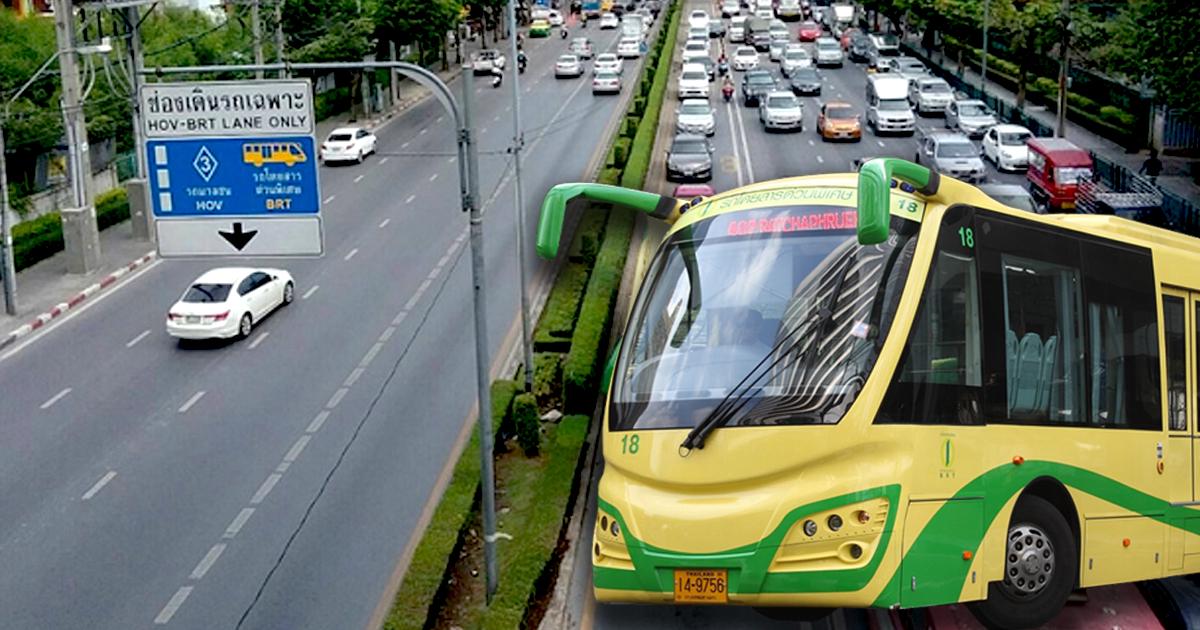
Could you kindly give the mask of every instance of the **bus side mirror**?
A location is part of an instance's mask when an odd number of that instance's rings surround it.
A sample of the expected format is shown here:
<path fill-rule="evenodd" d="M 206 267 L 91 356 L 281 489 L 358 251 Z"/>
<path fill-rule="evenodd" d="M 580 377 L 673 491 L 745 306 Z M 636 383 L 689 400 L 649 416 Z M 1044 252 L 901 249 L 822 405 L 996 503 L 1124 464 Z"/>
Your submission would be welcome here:
<path fill-rule="evenodd" d="M 892 179 L 903 180 L 916 187 L 916 191 L 925 195 L 936 194 L 940 181 L 938 174 L 925 167 L 897 158 L 875 158 L 863 163 L 859 172 L 857 188 L 858 205 L 857 236 L 860 244 L 867 245 L 882 243 L 887 239 L 890 220 L 890 199 Z"/>
<path fill-rule="evenodd" d="M 554 259 L 558 252 L 567 204 L 570 200 L 580 196 L 592 200 L 625 206 L 645 213 L 655 218 L 671 221 L 677 216 L 678 201 L 672 197 L 616 186 L 594 183 L 565 183 L 554 186 L 547 194 L 541 207 L 536 244 L 537 253 L 545 259 Z"/>

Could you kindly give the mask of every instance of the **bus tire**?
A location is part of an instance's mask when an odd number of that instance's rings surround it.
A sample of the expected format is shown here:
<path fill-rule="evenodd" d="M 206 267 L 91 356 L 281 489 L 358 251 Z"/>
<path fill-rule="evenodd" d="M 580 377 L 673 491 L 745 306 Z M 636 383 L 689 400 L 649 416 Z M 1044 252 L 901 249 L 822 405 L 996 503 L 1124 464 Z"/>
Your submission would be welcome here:
<path fill-rule="evenodd" d="M 988 584 L 988 599 L 968 605 L 974 615 L 986 628 L 1006 630 L 1037 627 L 1050 621 L 1059 613 L 1073 589 L 1078 571 L 1078 557 L 1077 546 L 1067 521 L 1053 504 L 1037 495 L 1026 495 L 1018 500 L 1009 525 L 1006 544 L 1004 580 Z"/>

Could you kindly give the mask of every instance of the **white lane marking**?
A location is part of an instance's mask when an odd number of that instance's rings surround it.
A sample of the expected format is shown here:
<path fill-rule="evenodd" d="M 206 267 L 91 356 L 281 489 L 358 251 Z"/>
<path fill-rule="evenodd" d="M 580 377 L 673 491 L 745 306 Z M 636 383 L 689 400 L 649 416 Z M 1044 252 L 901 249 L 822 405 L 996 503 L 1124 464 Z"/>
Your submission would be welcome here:
<path fill-rule="evenodd" d="M 380 336 L 379 339 L 380 342 L 385 342 L 389 340 L 396 330 L 396 326 L 388 326 Z"/>
<path fill-rule="evenodd" d="M 406 311 L 401 311 L 392 321 L 392 326 L 399 326 L 404 320 L 408 315 L 407 309 Z"/>
<path fill-rule="evenodd" d="M 332 202 L 336 197 L 336 195 L 331 195 L 325 199 L 323 203 L 328 204 Z"/>
<path fill-rule="evenodd" d="M 452 254 L 448 253 L 438 260 L 436 267 L 440 268 L 445 266 L 449 260 Z"/>
<path fill-rule="evenodd" d="M 288 462 L 281 462 L 274 471 L 281 474 L 285 473 L 289 468 L 291 464 Z"/>
<path fill-rule="evenodd" d="M 256 338 L 249 344 L 248 349 L 253 349 L 260 345 L 270 333 L 264 331 L 256 336 Z"/>
<path fill-rule="evenodd" d="M 886 146 L 884 142 L 879 140 L 877 140 L 877 144 L 881 147 L 885 147 Z"/>
<path fill-rule="evenodd" d="M 301 299 L 306 300 L 308 299 L 320 289 L 319 285 L 314 285 L 304 293 L 301 297 Z"/>
<path fill-rule="evenodd" d="M 202 579 L 220 557 L 226 547 L 226 543 L 218 543 L 213 546 L 199 562 L 188 577 L 193 580 L 198 580 Z"/>
<path fill-rule="evenodd" d="M 284 457 L 283 462 L 290 463 L 297 459 L 307 445 L 311 438 L 311 436 L 306 434 L 299 437 L 292 447 Z"/>
<path fill-rule="evenodd" d="M 276 473 L 272 473 L 263 482 L 250 500 L 250 504 L 255 505 L 260 504 L 269 494 L 282 477 L 282 475 Z"/>
<path fill-rule="evenodd" d="M 415 201 L 415 195 L 410 195 L 410 196 L 406 198 L 405 202 L 406 204 L 410 204 L 414 199 Z"/>
<path fill-rule="evenodd" d="M 368 366 L 374 359 L 381 350 L 384 345 L 380 342 L 376 342 L 370 349 L 363 358 L 360 364 L 364 368 Z"/>
<path fill-rule="evenodd" d="M 110 470 L 103 476 L 87 491 L 82 496 L 82 500 L 86 501 L 92 498 L 106 485 L 114 478 L 118 475 L 116 472 Z"/>
<path fill-rule="evenodd" d="M 199 391 L 186 401 L 178 410 L 179 413 L 185 413 L 205 395 L 206 391 Z"/>
<path fill-rule="evenodd" d="M 528 93 L 532 92 L 532 86 L 527 86 L 525 90 Z"/>
<path fill-rule="evenodd" d="M 406 141 L 401 146 L 402 150 L 404 148 L 407 148 L 410 144 L 410 142 Z"/>
<path fill-rule="evenodd" d="M 808 142 L 810 145 L 811 146 L 815 146 L 815 141 L 811 139 L 809 139 Z"/>
<path fill-rule="evenodd" d="M 152 332 L 148 329 L 138 335 L 130 341 L 126 343 L 126 347 L 130 348 L 135 345 L 149 335 Z"/>
<path fill-rule="evenodd" d="M 429 177 L 429 181 L 431 182 L 435 181 L 438 177 L 439 173 L 434 173 Z"/>
<path fill-rule="evenodd" d="M 381 228 L 381 229 L 385 227 L 390 223 L 390 219 L 385 219 L 380 223 L 378 227 Z"/>
<path fill-rule="evenodd" d="M 363 367 L 356 367 L 350 374 L 346 379 L 343 384 L 344 387 L 352 387 L 365 371 Z"/>
<path fill-rule="evenodd" d="M 56 403 L 71 392 L 73 389 L 68 387 L 63 389 L 41 405 L 40 408 L 44 410 L 48 408 Z"/>
<path fill-rule="evenodd" d="M 364 179 L 365 175 L 359 174 L 353 181 L 354 183 L 358 183 Z"/>
<path fill-rule="evenodd" d="M 448 163 L 450 164 L 454 164 L 456 161 L 456 157 L 452 156 L 448 158 Z"/>
<path fill-rule="evenodd" d="M 189 596 L 193 589 L 191 586 L 183 586 L 178 589 L 154 620 L 154 624 L 161 625 L 167 624 Z"/>
<path fill-rule="evenodd" d="M 427 133 L 428 129 L 427 127 L 421 129 L 419 135 L 423 135 Z"/>
<path fill-rule="evenodd" d="M 824 160 L 822 156 L 821 155 L 817 155 L 816 158 L 819 164 L 820 163 L 824 163 Z"/>
<path fill-rule="evenodd" d="M 483 127 L 482 129 L 481 127 L 480 133 L 481 135 L 485 133 L 487 133 L 488 129 L 487 127 Z"/>
<path fill-rule="evenodd" d="M 494 122 L 498 122 L 500 120 L 500 116 L 499 115 L 495 115 L 493 119 Z"/>
<path fill-rule="evenodd" d="M 383 156 L 385 157 L 380 158 L 379 163 L 380 165 L 384 164 L 388 161 L 389 157 L 387 156 Z"/>
<path fill-rule="evenodd" d="M 735 114 L 740 134 L 740 139 L 742 146 L 742 154 L 745 160 L 746 172 L 746 178 L 749 183 L 756 182 L 752 165 L 751 154 L 748 144 L 747 135 L 741 110 L 743 108 L 734 105 Z"/>
<path fill-rule="evenodd" d="M 327 403 L 326 407 L 331 410 L 335 408 L 338 405 L 348 392 L 348 388 L 339 388 Z"/>
<path fill-rule="evenodd" d="M 225 531 L 222 537 L 226 539 L 230 539 L 235 537 L 253 514 L 256 508 L 243 508 L 230 524 Z"/>
<path fill-rule="evenodd" d="M 439 123 L 443 121 L 444 120 L 444 116 L 443 115 L 439 115 L 435 121 L 437 123 Z"/>
<path fill-rule="evenodd" d="M 507 112 L 511 111 L 511 105 L 506 105 L 505 108 L 505 112 Z"/>
<path fill-rule="evenodd" d="M 353 248 L 344 258 L 344 260 L 348 261 L 352 259 L 358 252 L 359 251 L 357 248 Z"/>
<path fill-rule="evenodd" d="M 323 410 L 314 417 L 314 419 L 306 429 L 306 433 L 315 433 L 322 427 L 324 423 L 330 416 L 330 412 L 326 410 Z"/>

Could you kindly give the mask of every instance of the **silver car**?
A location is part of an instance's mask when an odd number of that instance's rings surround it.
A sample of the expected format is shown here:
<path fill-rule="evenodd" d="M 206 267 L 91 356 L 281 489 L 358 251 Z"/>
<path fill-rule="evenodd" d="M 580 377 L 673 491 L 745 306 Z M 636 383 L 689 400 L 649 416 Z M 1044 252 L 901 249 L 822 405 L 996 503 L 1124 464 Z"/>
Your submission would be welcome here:
<path fill-rule="evenodd" d="M 784 51 L 780 64 L 781 73 L 786 77 L 791 77 L 795 71 L 813 66 L 813 61 L 806 49 L 790 47 Z"/>
<path fill-rule="evenodd" d="M 945 126 L 950 129 L 955 129 L 973 138 L 982 136 L 986 129 L 999 123 L 995 116 L 982 101 L 973 99 L 951 101 L 945 110 Z"/>
<path fill-rule="evenodd" d="M 609 71 L 619 75 L 622 74 L 623 68 L 622 60 L 616 55 L 612 53 L 603 53 L 598 55 L 593 63 L 593 74 L 597 74 L 603 71 Z"/>
<path fill-rule="evenodd" d="M 816 64 L 819 66 L 832 66 L 839 67 L 843 66 L 844 60 L 844 54 L 840 44 L 836 39 L 825 37 L 817 38 L 815 45 L 816 51 Z"/>
<path fill-rule="evenodd" d="M 584 73 L 583 65 L 578 57 L 573 54 L 563 54 L 558 57 L 555 66 L 555 78 L 562 78 L 567 77 L 574 78 L 581 77 Z"/>
<path fill-rule="evenodd" d="M 782 91 L 772 91 L 759 100 L 759 116 L 765 130 L 786 130 L 803 131 L 803 107 L 800 99 L 790 92 Z"/>
<path fill-rule="evenodd" d="M 788 41 L 775 39 L 770 42 L 768 51 L 769 59 L 777 62 L 781 60 L 788 45 Z"/>
<path fill-rule="evenodd" d="M 676 111 L 676 132 L 683 134 L 702 134 L 706 136 L 712 136 L 715 132 L 715 117 L 712 108 L 706 99 L 684 99 Z"/>
<path fill-rule="evenodd" d="M 927 135 L 922 139 L 916 155 L 916 162 L 930 167 L 941 174 L 948 175 L 972 183 L 983 182 L 986 176 L 986 169 L 981 157 L 981 150 L 964 134 L 951 132 L 938 132 Z"/>
<path fill-rule="evenodd" d="M 950 86 L 944 79 L 933 77 L 924 77 L 909 81 L 908 96 L 909 102 L 913 105 L 917 112 L 922 115 L 927 113 L 944 114 L 946 108 L 953 99 L 953 92 Z"/>

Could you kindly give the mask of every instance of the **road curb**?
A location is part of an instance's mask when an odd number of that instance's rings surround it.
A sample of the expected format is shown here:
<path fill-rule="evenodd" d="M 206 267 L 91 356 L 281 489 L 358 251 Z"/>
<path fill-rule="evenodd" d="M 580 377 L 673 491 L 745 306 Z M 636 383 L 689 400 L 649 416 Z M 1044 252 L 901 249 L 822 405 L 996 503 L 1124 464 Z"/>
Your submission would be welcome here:
<path fill-rule="evenodd" d="M 137 259 L 117 269 L 97 282 L 90 285 L 67 300 L 56 305 L 47 311 L 36 315 L 32 320 L 6 335 L 0 342 L 0 350 L 15 343 L 20 339 L 48 324 L 55 319 L 75 308 L 92 296 L 115 284 L 120 278 L 156 259 L 157 255 L 156 251 L 151 251 Z"/>

